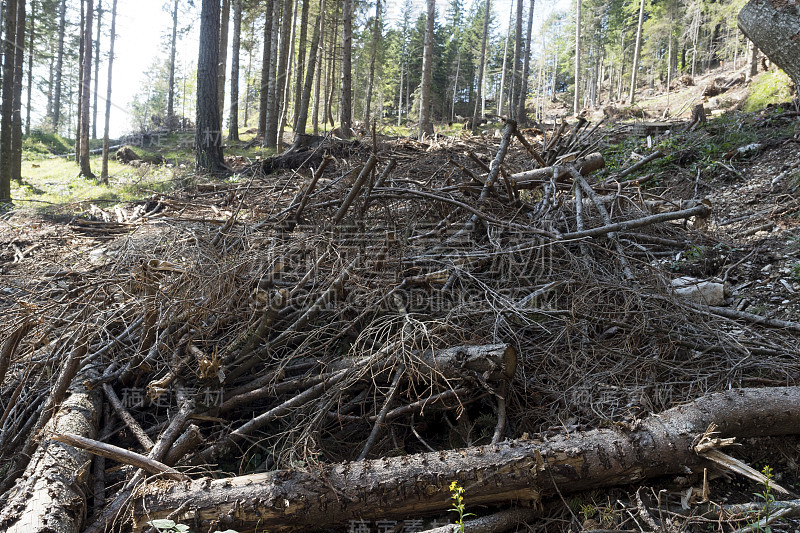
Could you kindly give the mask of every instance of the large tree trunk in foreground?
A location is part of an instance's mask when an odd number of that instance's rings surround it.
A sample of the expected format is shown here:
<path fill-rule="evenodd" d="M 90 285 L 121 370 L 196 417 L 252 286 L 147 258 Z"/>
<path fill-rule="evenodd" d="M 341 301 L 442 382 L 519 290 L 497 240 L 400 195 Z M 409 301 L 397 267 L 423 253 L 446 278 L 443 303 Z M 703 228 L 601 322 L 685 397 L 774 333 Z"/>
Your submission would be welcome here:
<path fill-rule="evenodd" d="M 345 524 L 350 520 L 409 519 L 432 513 L 444 514 L 451 506 L 449 483 L 456 480 L 465 490 L 470 505 L 530 504 L 555 495 L 557 486 L 561 493 L 640 482 L 647 477 L 685 472 L 686 467 L 701 467 L 707 463 L 693 449 L 693 441 L 713 423 L 718 425 L 719 437 L 742 437 L 795 433 L 800 423 L 800 387 L 745 389 L 713 394 L 641 421 L 633 429 L 613 428 L 536 440 L 516 440 L 494 445 L 324 466 L 301 471 L 278 471 L 220 480 L 199 479 L 190 483 L 158 483 L 146 488 L 135 500 L 136 531 L 141 531 L 148 519 L 163 518 L 185 504 L 184 511 L 174 520 L 201 524 L 200 531 L 222 526 L 251 532 L 254 528 L 285 531 L 294 530 L 312 531 Z"/>
<path fill-rule="evenodd" d="M 45 438 L 36 451 L 23 476 L 19 478 L 17 485 L 11 489 L 7 502 L 0 514 L 0 530 L 9 533 L 62 532 L 80 532 L 85 510 L 84 495 L 89 492 L 88 484 L 90 469 L 88 465 L 92 457 L 88 452 Z M 60 411 L 46 427 L 44 435 L 51 434 L 72 433 L 89 438 L 96 438 L 96 423 L 100 407 L 100 388 L 88 391 L 81 387 L 71 394 L 61 407 Z"/>
<path fill-rule="evenodd" d="M 197 72 L 197 102 L 195 144 L 197 169 L 214 173 L 224 172 L 226 168 L 223 159 L 221 136 L 221 122 L 218 103 L 218 89 L 219 29 L 220 11 L 219 2 L 214 0 L 202 0 L 199 54 Z"/>
<path fill-rule="evenodd" d="M 739 27 L 748 38 L 771 60 L 791 76 L 797 86 L 800 87 L 800 5 L 786 0 L 752 0 L 743 7 L 738 16 Z"/>

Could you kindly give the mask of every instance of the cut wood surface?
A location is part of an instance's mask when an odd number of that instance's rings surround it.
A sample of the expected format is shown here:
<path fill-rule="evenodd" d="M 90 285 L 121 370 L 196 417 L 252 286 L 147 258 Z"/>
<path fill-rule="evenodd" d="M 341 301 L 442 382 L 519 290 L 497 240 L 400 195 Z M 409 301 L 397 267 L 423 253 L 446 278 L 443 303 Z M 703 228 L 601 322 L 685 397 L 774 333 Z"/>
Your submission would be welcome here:
<path fill-rule="evenodd" d="M 201 524 L 201 531 L 223 526 L 246 532 L 263 527 L 272 531 L 319 530 L 357 520 L 417 518 L 432 513 L 445 513 L 450 506 L 449 482 L 456 481 L 464 488 L 471 504 L 531 505 L 556 494 L 556 487 L 560 493 L 633 483 L 651 476 L 684 473 L 687 467 L 699 467 L 708 463 L 693 451 L 693 441 L 715 422 L 721 437 L 742 437 L 789 434 L 800 428 L 800 386 L 768 389 L 745 389 L 713 394 L 635 423 L 631 428 L 600 429 L 537 440 L 512 440 L 501 444 L 375 460 L 312 467 L 305 470 L 285 470 L 218 480 L 201 479 L 185 483 L 159 482 L 142 488 L 135 500 L 136 531 L 141 531 L 148 520 L 166 517 L 179 508 L 185 509 L 175 519 Z"/>

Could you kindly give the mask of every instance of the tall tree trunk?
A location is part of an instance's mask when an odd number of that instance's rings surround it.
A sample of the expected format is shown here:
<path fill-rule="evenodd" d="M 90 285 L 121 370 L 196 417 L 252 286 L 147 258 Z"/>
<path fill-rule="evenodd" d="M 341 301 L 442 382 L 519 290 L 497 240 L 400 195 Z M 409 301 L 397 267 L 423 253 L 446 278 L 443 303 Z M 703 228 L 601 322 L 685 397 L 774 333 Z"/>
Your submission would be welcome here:
<path fill-rule="evenodd" d="M 298 106 L 297 117 L 294 130 L 296 140 L 299 135 L 305 134 L 312 87 L 315 76 L 316 66 L 321 29 L 321 14 L 315 22 L 308 61 L 308 67 L 306 71 L 300 105 Z"/>
<path fill-rule="evenodd" d="M 102 0 L 97 0 L 97 24 L 96 37 L 94 41 L 94 84 L 92 110 L 92 116 L 91 127 L 92 131 L 91 136 L 93 139 L 97 139 L 97 125 L 98 103 L 99 66 L 100 64 L 100 40 L 102 20 L 103 11 L 102 6 Z"/>
<path fill-rule="evenodd" d="M 738 16 L 739 27 L 745 34 L 770 60 L 781 68 L 794 80 L 796 87 L 800 88 L 800 7 L 788 5 L 782 7 L 782 3 L 763 0 L 751 0 L 742 9 Z"/>
<path fill-rule="evenodd" d="M 289 114 L 289 108 L 291 103 L 290 94 L 292 75 L 292 68 L 294 61 L 296 25 L 297 11 L 292 3 L 292 14 L 290 28 L 289 54 L 287 60 L 286 71 L 283 84 L 280 88 L 282 92 L 281 102 L 280 123 L 277 136 L 279 148 L 282 148 L 282 141 Z"/>
<path fill-rule="evenodd" d="M 352 25 L 353 9 L 352 0 L 343 0 L 342 29 L 342 47 L 341 80 L 340 123 L 340 128 L 343 136 L 348 137 L 352 137 L 352 89 L 351 85 L 352 67 Z"/>
<path fill-rule="evenodd" d="M 405 70 L 405 65 L 401 62 L 400 69 L 400 78 L 398 100 L 398 127 L 400 127 L 402 123 L 402 113 L 403 105 L 402 107 L 403 99 L 403 86 L 404 78 L 403 78 Z"/>
<path fill-rule="evenodd" d="M 509 110 L 510 118 L 516 119 L 517 101 L 519 94 L 521 78 L 521 58 L 522 34 L 523 28 L 522 24 L 523 14 L 523 0 L 517 0 L 517 9 L 516 13 L 514 46 L 513 69 L 512 81 L 510 89 Z"/>
<path fill-rule="evenodd" d="M 269 130 L 271 146 L 277 147 L 280 152 L 282 145 L 280 127 L 286 87 L 286 84 L 289 78 L 289 60 L 291 49 L 291 41 L 293 6 L 292 0 L 284 0 L 281 12 L 280 51 L 279 61 L 277 66 L 274 107 L 274 121 L 270 123 L 273 127 Z"/>
<path fill-rule="evenodd" d="M 13 123 L 12 135 L 11 176 L 13 180 L 22 183 L 21 169 L 22 147 L 22 115 L 21 115 L 23 75 L 24 56 L 26 20 L 26 11 L 25 0 L 18 0 L 15 42 L 14 75 L 13 81 L 14 89 L 14 102 L 12 119 Z"/>
<path fill-rule="evenodd" d="M 53 113 L 53 98 L 55 75 L 55 44 L 56 46 L 55 40 L 52 40 L 50 44 L 50 54 L 48 70 L 47 100 L 45 118 L 45 122 L 52 125 Z M 32 51 L 33 47 L 31 47 Z M 30 69 L 31 73 L 32 69 Z"/>
<path fill-rule="evenodd" d="M 527 28 L 525 51 L 523 62 L 523 66 L 521 87 L 520 98 L 518 103 L 517 120 L 519 125 L 524 126 L 527 124 L 527 116 L 525 110 L 526 100 L 528 89 L 528 81 L 532 40 L 532 26 L 535 3 L 535 0 L 530 0 Z"/>
<path fill-rule="evenodd" d="M 314 93 L 314 100 L 312 114 L 312 131 L 314 135 L 318 135 L 319 131 L 319 115 L 321 91 L 321 81 L 323 72 L 322 65 L 323 63 L 322 50 L 324 50 L 325 26 L 325 0 L 320 0 L 320 41 L 318 45 L 319 48 L 318 53 L 317 70 L 315 78 Z"/>
<path fill-rule="evenodd" d="M 508 30 L 507 29 L 504 41 L 503 58 L 501 70 L 501 77 L 499 91 L 498 95 L 497 114 L 502 116 L 503 112 L 503 106 L 506 72 L 507 54 L 509 37 L 511 30 L 511 26 L 513 19 L 514 0 L 511 0 L 510 7 Z"/>
<path fill-rule="evenodd" d="M 103 145 L 103 149 L 101 173 L 101 183 L 108 184 L 108 167 L 109 145 L 110 111 L 111 113 L 112 79 L 114 53 L 116 10 L 117 0 L 113 0 L 111 17 L 110 37 L 108 63 L 108 68 L 106 98 Z"/>
<path fill-rule="evenodd" d="M 258 136 L 262 138 L 266 146 L 266 127 L 267 117 L 269 110 L 269 82 L 270 64 L 272 60 L 272 25 L 273 19 L 272 15 L 273 5 L 277 0 L 267 0 L 266 4 L 265 17 L 264 40 L 263 47 L 259 107 Z"/>
<path fill-rule="evenodd" d="M 31 109 L 31 105 L 33 85 L 33 58 L 34 54 L 35 18 L 35 1 L 31 1 L 30 28 L 29 39 L 28 62 L 27 89 L 26 118 L 25 123 L 25 134 L 26 136 L 30 135 Z"/>
<path fill-rule="evenodd" d="M 575 44 L 575 79 L 573 109 L 573 113 L 577 114 L 580 106 L 581 56 L 581 16 L 582 0 L 576 0 L 576 21 Z"/>
<path fill-rule="evenodd" d="M 296 133 L 299 113 L 302 103 L 304 84 L 307 38 L 307 28 L 310 5 L 310 0 L 303 0 L 300 25 L 300 34 L 297 49 L 297 71 L 294 102 L 295 102 L 295 112 L 292 128 Z M 306 123 L 307 121 L 307 109 L 306 111 Z M 305 133 L 304 130 L 299 133 Z"/>
<path fill-rule="evenodd" d="M 476 135 L 479 130 L 481 116 L 481 104 L 483 95 L 484 73 L 484 68 L 486 56 L 486 47 L 487 43 L 489 22 L 491 7 L 490 0 L 486 0 L 484 11 L 483 31 L 480 60 L 477 82 L 477 92 L 472 121 L 472 133 Z"/>
<path fill-rule="evenodd" d="M 219 114 L 220 118 L 224 116 L 225 84 L 226 75 L 227 57 L 230 10 L 230 0 L 222 0 L 221 18 L 220 22 L 219 39 L 218 82 L 217 81 L 218 95 L 218 100 Z"/>
<path fill-rule="evenodd" d="M 221 139 L 221 129 L 217 90 L 218 74 L 220 5 L 218 0 L 202 0 L 200 33 L 197 69 L 197 96 L 195 146 L 196 150 L 196 165 L 198 169 L 215 173 L 227 170 L 224 164 Z"/>
<path fill-rule="evenodd" d="M 17 0 L 6 0 L 5 11 L 5 30 L 2 44 L 3 50 L 2 103 L 0 122 L 0 202 L 5 203 L 11 201 L 10 186 L 12 175 L 11 155 L 12 150 L 13 102 L 14 90 L 13 83 L 14 73 L 16 25 L 17 17 Z"/>
<path fill-rule="evenodd" d="M 435 9 L 435 0 L 426 0 L 427 4 L 426 26 L 424 42 L 422 72 L 419 123 L 418 135 L 421 140 L 424 135 L 433 135 L 434 131 L 430 116 L 433 48 Z"/>
<path fill-rule="evenodd" d="M 254 46 L 251 44 L 248 51 L 248 63 L 246 72 L 245 89 L 245 102 L 243 122 L 244 128 L 248 128 L 249 111 L 250 107 L 251 85 L 253 50 Z M 251 23 L 251 36 L 255 36 L 255 19 Z"/>
<path fill-rule="evenodd" d="M 758 74 L 758 60 L 759 52 L 758 48 L 755 43 L 751 39 L 750 44 L 750 56 L 749 77 L 752 78 Z"/>
<path fill-rule="evenodd" d="M 54 132 L 58 133 L 60 118 L 62 83 L 63 62 L 66 19 L 66 0 L 61 0 L 59 7 L 59 15 L 58 42 L 56 59 L 52 119 Z"/>
<path fill-rule="evenodd" d="M 80 151 L 79 155 L 80 175 L 88 178 L 95 179 L 96 177 L 92 172 L 90 166 L 89 141 L 89 124 L 91 73 L 92 65 L 92 30 L 93 8 L 93 0 L 86 0 L 85 25 L 83 37 L 84 46 L 81 106 Z"/>
<path fill-rule="evenodd" d="M 376 8 L 373 29 L 372 46 L 366 98 L 365 111 L 365 122 L 368 124 L 370 120 L 372 93 L 373 93 L 375 66 L 378 47 L 381 37 L 382 30 L 381 13 L 381 0 L 376 0 Z"/>
<path fill-rule="evenodd" d="M 635 99 L 635 93 L 637 78 L 637 74 L 639 66 L 639 62 L 641 47 L 641 38 L 644 14 L 644 6 L 645 0 L 641 0 L 640 3 L 639 15 L 637 27 L 637 32 L 635 45 L 634 58 L 632 67 L 631 84 L 628 101 L 629 104 L 633 104 Z"/>
<path fill-rule="evenodd" d="M 281 5 L 279 0 L 274 0 L 272 12 L 272 32 L 271 36 L 272 42 L 271 47 L 273 56 L 270 61 L 268 101 L 267 129 L 266 146 L 274 148 L 277 147 L 277 134 L 279 115 L 277 74 L 279 69 L 279 64 L 277 61 L 279 53 L 278 49 L 280 32 L 279 31 Z"/>
<path fill-rule="evenodd" d="M 234 8 L 234 19 L 231 56 L 231 83 L 229 130 L 229 140 L 234 141 L 239 141 L 239 136 L 238 132 L 239 128 L 238 120 L 239 108 L 239 82 L 241 29 L 242 13 L 241 0 L 233 0 Z"/>
<path fill-rule="evenodd" d="M 81 124 L 82 118 L 84 79 L 84 67 L 85 33 L 85 25 L 86 21 L 85 14 L 85 0 L 81 0 L 81 8 L 79 40 L 78 71 L 77 87 L 78 91 L 77 99 L 76 128 L 74 150 L 74 160 L 80 165 L 80 159 L 82 136 L 82 128 Z"/>
<path fill-rule="evenodd" d="M 176 125 L 174 108 L 175 90 L 175 74 L 176 52 L 177 38 L 178 16 L 179 0 L 174 0 L 172 16 L 172 31 L 170 43 L 170 54 L 169 71 L 167 95 L 167 127 L 169 131 L 172 131 Z"/>

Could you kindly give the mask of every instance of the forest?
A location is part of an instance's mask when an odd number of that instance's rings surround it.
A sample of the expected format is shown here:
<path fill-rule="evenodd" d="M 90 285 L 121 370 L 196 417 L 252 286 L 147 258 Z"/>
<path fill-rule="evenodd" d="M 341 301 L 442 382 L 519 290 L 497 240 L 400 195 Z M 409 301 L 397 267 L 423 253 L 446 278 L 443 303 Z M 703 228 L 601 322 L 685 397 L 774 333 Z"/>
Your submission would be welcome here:
<path fill-rule="evenodd" d="M 9 533 L 518 532 L 555 533 L 796 533 L 800 524 L 800 103 L 800 4 L 792 0 L 577 0 L 553 4 L 508 0 L 371 2 L 354 0 L 139 0 L 4 0 L 0 102 L 0 531 Z M 159 47 L 142 76 L 131 71 L 132 55 L 157 33 Z M 138 8 L 151 27 L 130 25 Z"/>

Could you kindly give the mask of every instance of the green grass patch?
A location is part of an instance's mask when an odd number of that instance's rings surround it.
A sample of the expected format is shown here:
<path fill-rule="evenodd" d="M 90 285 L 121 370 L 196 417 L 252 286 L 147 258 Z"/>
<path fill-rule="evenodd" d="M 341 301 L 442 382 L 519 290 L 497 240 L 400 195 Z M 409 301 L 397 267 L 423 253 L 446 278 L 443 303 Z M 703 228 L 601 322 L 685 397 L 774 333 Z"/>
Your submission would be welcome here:
<path fill-rule="evenodd" d="M 117 203 L 137 200 L 151 196 L 155 193 L 167 192 L 185 184 L 185 171 L 176 167 L 160 166 L 145 166 L 137 168 L 124 165 L 112 160 L 109 161 L 109 186 L 101 185 L 95 181 L 78 176 L 79 168 L 75 162 L 64 158 L 56 158 L 37 161 L 24 161 L 22 167 L 23 185 L 12 182 L 12 198 L 17 208 L 33 208 L 50 212 L 71 213 L 82 212 L 91 203 L 95 203 L 102 207 L 112 206 Z M 101 164 L 101 156 L 92 156 L 91 168 L 99 176 Z"/>
<path fill-rule="evenodd" d="M 790 77 L 780 69 L 776 69 L 767 72 L 755 77 L 752 83 L 749 95 L 747 97 L 743 106 L 743 110 L 747 112 L 752 112 L 764 109 L 767 105 L 783 103 L 791 100 L 792 94 L 790 89 L 791 83 Z"/>
<path fill-rule="evenodd" d="M 63 154 L 68 153 L 73 150 L 74 145 L 73 141 L 64 138 L 57 134 L 40 131 L 34 131 L 28 136 L 24 136 L 22 146 L 23 154 L 23 158 L 35 158 L 38 156 L 46 155 Z"/>

